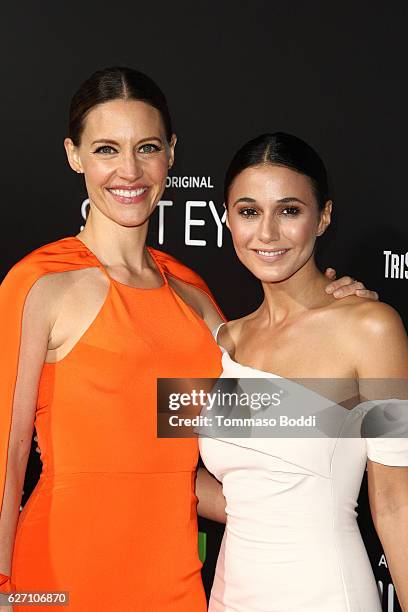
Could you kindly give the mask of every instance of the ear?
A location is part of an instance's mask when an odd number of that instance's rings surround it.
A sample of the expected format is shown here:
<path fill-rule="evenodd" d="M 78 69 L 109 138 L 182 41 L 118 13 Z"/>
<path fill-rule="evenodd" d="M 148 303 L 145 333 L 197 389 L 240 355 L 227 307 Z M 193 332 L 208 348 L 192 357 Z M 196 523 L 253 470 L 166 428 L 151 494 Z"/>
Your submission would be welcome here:
<path fill-rule="evenodd" d="M 78 147 L 75 146 L 70 138 L 65 138 L 64 145 L 70 167 L 77 173 L 83 173 L 82 167 L 78 150 Z"/>
<path fill-rule="evenodd" d="M 316 234 L 316 236 L 321 236 L 325 232 L 331 221 L 331 216 L 333 203 L 332 200 L 328 200 L 325 204 L 324 208 L 320 214 L 320 218 Z"/>
<path fill-rule="evenodd" d="M 225 202 L 224 201 L 223 205 L 226 210 L 226 217 L 225 224 L 226 222 L 226 226 L 230 231 L 230 228 L 228 216 L 228 209 Z"/>
<path fill-rule="evenodd" d="M 177 142 L 177 138 L 176 134 L 172 134 L 172 136 L 169 145 L 169 158 L 168 165 L 169 169 L 173 166 L 174 162 L 175 151 L 175 147 Z"/>

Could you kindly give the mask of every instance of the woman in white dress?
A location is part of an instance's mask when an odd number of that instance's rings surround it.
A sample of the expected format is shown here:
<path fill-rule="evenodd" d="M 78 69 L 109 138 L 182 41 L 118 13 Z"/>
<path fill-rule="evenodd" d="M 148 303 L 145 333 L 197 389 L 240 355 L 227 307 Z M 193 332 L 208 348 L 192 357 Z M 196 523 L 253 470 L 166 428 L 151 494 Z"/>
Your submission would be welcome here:
<path fill-rule="evenodd" d="M 201 456 L 208 470 L 221 481 L 226 499 L 227 524 L 217 564 L 209 612 L 381 612 L 381 605 L 372 571 L 356 520 L 356 505 L 363 475 L 367 465 L 371 512 L 403 610 L 408 610 L 408 440 L 404 438 L 345 437 L 309 438 L 227 438 L 219 434 L 200 437 Z M 316 267 L 314 253 L 316 240 L 329 226 L 332 209 L 325 167 L 318 154 L 301 139 L 282 133 L 262 135 L 246 144 L 234 157 L 226 175 L 225 201 L 228 225 L 239 260 L 263 283 L 264 301 L 254 313 L 220 326 L 215 336 L 223 352 L 223 377 L 239 379 L 265 377 L 333 379 L 333 396 L 340 398 L 342 378 L 350 384 L 347 397 L 357 398 L 349 404 L 334 403 L 348 427 L 360 427 L 370 399 L 379 399 L 366 379 L 408 379 L 408 340 L 399 315 L 390 306 L 352 296 L 337 302 L 325 289 L 329 280 Z"/>

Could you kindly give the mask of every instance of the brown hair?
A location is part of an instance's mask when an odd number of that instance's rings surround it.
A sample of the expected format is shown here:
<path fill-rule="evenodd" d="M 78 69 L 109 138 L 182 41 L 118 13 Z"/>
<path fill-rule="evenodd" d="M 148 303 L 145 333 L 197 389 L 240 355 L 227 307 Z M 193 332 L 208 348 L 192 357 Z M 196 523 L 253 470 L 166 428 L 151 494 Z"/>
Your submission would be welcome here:
<path fill-rule="evenodd" d="M 139 100 L 145 102 L 155 108 L 160 112 L 166 132 L 166 136 L 169 143 L 173 132 L 171 119 L 166 99 L 162 91 L 152 79 L 143 73 L 127 67 L 110 67 L 95 72 L 85 81 L 81 85 L 73 97 L 70 104 L 68 134 L 77 147 L 80 143 L 81 137 L 84 127 L 84 120 L 91 109 L 98 105 L 111 100 L 122 99 Z"/>

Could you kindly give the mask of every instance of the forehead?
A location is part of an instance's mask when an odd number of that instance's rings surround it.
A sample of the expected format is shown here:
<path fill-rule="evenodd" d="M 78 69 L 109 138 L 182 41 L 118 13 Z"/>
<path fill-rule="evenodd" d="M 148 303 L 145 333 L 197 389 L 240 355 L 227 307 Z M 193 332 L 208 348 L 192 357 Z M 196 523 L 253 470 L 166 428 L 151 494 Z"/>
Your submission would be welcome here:
<path fill-rule="evenodd" d="M 160 112 L 155 108 L 144 102 L 136 100 L 125 100 L 119 99 L 110 101 L 97 105 L 89 112 L 85 119 L 84 124 L 83 139 L 88 140 L 92 140 L 96 138 L 108 138 L 119 140 L 141 139 L 145 137 L 158 136 L 163 137 L 164 128 Z"/>
<path fill-rule="evenodd" d="M 230 193 L 230 199 L 246 196 L 253 197 L 254 199 L 276 200 L 285 197 L 298 197 L 302 199 L 314 200 L 314 195 L 310 179 L 306 176 L 294 170 L 282 166 L 271 164 L 251 167 L 242 171 L 234 180 L 231 186 Z"/>

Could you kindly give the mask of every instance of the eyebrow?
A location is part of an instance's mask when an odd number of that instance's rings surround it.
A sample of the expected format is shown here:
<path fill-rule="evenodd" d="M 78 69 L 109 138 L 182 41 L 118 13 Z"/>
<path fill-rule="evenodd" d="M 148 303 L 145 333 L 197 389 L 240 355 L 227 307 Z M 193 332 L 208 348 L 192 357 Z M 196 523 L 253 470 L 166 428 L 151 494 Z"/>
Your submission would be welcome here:
<path fill-rule="evenodd" d="M 282 198 L 277 201 L 280 203 L 284 203 L 297 202 L 301 203 L 306 206 L 307 206 L 307 203 L 302 200 L 298 198 L 289 196 L 289 197 Z"/>
<path fill-rule="evenodd" d="M 110 144 L 114 145 L 119 146 L 118 142 L 111 139 L 97 139 L 91 143 L 91 146 L 95 144 Z M 142 139 L 138 141 L 139 143 L 147 141 L 155 140 L 161 142 L 163 141 L 157 136 L 151 136 Z"/>
<path fill-rule="evenodd" d="M 233 206 L 241 202 L 250 203 L 255 203 L 256 201 L 255 199 L 248 197 L 241 197 L 234 202 Z"/>
<path fill-rule="evenodd" d="M 306 206 L 308 205 L 305 202 L 300 199 L 295 197 L 289 196 L 290 197 L 285 197 L 278 200 L 276 201 L 279 203 L 286 203 L 297 202 L 301 203 Z M 250 203 L 256 203 L 256 199 L 249 197 L 241 197 L 234 202 L 233 206 L 241 202 Z"/>

